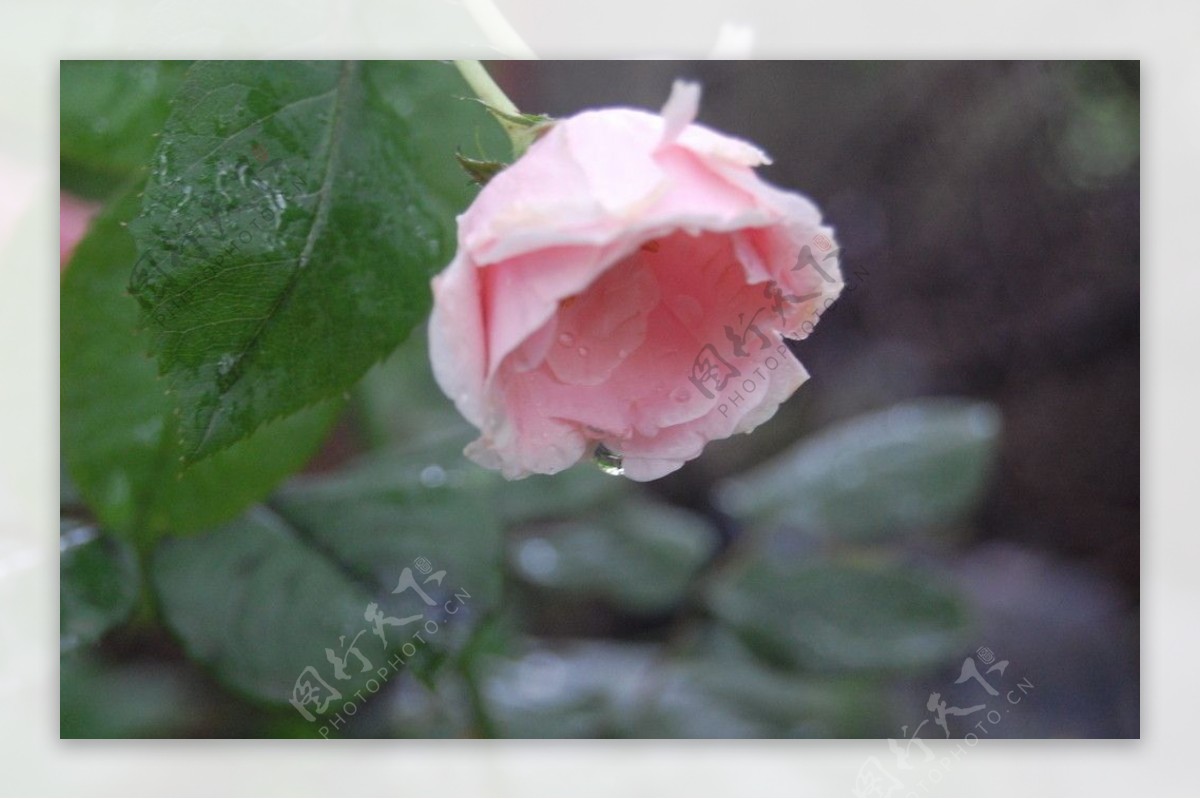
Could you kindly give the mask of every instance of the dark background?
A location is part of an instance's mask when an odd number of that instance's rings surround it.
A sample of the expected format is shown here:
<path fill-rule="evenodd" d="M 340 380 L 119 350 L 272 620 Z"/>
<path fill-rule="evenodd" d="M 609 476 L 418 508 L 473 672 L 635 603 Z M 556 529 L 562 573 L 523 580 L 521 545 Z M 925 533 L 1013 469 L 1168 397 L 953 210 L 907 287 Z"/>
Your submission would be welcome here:
<path fill-rule="evenodd" d="M 1135 62 L 649 62 L 499 62 L 492 65 L 498 81 L 523 111 L 565 116 L 587 107 L 625 104 L 658 110 L 677 76 L 703 83 L 700 122 L 757 143 L 775 160 L 761 171 L 769 181 L 811 196 L 837 231 L 849 292 L 824 317 L 815 335 L 794 348 L 813 377 L 761 432 L 710 445 L 704 456 L 652 486 L 677 503 L 703 506 L 712 481 L 761 460 L 828 422 L 913 397 L 951 394 L 995 402 L 1003 417 L 1000 465 L 967 547 L 947 566 L 984 612 L 989 643 L 1044 679 L 1040 715 L 1026 712 L 1011 735 L 1137 735 L 1139 554 L 1139 212 L 1139 64 Z"/>

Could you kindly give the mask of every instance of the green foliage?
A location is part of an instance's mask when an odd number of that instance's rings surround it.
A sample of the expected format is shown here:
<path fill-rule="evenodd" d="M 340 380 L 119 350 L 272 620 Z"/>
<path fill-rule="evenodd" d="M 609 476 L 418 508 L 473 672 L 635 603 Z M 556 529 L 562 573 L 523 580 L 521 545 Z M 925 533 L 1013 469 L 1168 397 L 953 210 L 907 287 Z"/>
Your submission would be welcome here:
<path fill-rule="evenodd" d="M 424 632 L 420 659 L 428 672 L 442 656 L 467 646 L 473 629 L 500 604 L 501 531 L 487 510 L 487 490 L 480 490 L 480 478 L 490 481 L 491 476 L 457 466 L 427 450 L 380 459 L 332 477 L 300 480 L 277 493 L 270 508 L 258 507 L 240 519 L 203 536 L 163 541 L 154 557 L 153 579 L 163 616 L 193 658 L 208 665 L 220 680 L 266 702 L 288 702 L 297 679 L 310 666 L 346 696 L 362 689 L 415 632 Z M 349 657 L 344 680 L 336 677 L 325 650 L 342 657 L 353 643 L 364 658 Z M 384 625 L 384 642 L 378 637 L 366 607 L 373 603 L 387 617 L 407 623 Z M 414 588 L 395 593 L 405 573 L 412 575 L 431 604 Z M 434 573 L 428 577 L 419 569 L 423 558 Z M 427 621 L 438 627 L 431 635 Z"/>
<path fill-rule="evenodd" d="M 735 517 L 763 525 L 795 527 L 812 535 L 855 541 L 877 541 L 935 528 L 953 522 L 974 507 L 985 485 L 995 457 L 1000 421 L 993 407 L 980 403 L 948 399 L 930 399 L 908 403 L 849 420 L 807 439 L 767 463 L 718 487 L 722 506 Z"/>
<path fill-rule="evenodd" d="M 92 739 L 174 737 L 195 729 L 204 712 L 183 677 L 175 670 L 159 665 L 110 666 L 78 654 L 63 656 L 60 669 L 60 737 L 64 739 Z"/>
<path fill-rule="evenodd" d="M 452 216 L 466 201 L 451 144 L 472 132 L 454 95 L 465 91 L 450 66 L 435 62 L 389 63 L 200 62 L 190 69 L 163 130 L 140 217 L 131 225 L 141 254 L 129 287 L 144 308 L 158 365 L 181 413 L 179 432 L 188 462 L 203 459 L 246 437 L 266 422 L 344 392 L 402 341 L 430 308 L 429 279 L 453 254 Z"/>
<path fill-rule="evenodd" d="M 286 702 L 298 677 L 307 666 L 326 666 L 324 648 L 343 652 L 339 639 L 352 640 L 362 627 L 364 607 L 375 598 L 375 591 L 301 539 L 295 530 L 265 508 L 256 508 L 245 516 L 204 535 L 163 541 L 154 555 L 152 578 L 164 621 L 178 635 L 191 658 L 210 667 L 220 680 L 249 694 L 277 702 Z M 376 654 L 370 634 L 361 641 L 369 656 Z"/>
<path fill-rule="evenodd" d="M 634 731 L 638 737 L 687 738 L 867 737 L 881 734 L 883 717 L 878 710 L 884 703 L 879 682 L 854 676 L 801 674 L 774 669 L 731 645 L 714 650 L 690 654 L 664 665 L 646 694 L 647 700 Z"/>
<path fill-rule="evenodd" d="M 106 196 L 138 170 L 149 165 L 157 142 L 157 136 L 170 111 L 170 101 L 180 85 L 190 61 L 62 61 L 60 77 L 60 153 L 64 185 L 86 196 Z"/>
<path fill-rule="evenodd" d="M 63 455 L 73 483 L 104 527 L 131 540 L 149 542 L 166 532 L 196 531 L 229 520 L 309 459 L 342 405 L 340 400 L 330 401 L 267 427 L 209 461 L 182 472 L 177 416 L 152 363 L 144 354 L 146 337 L 137 335 L 138 306 L 124 291 L 136 249 L 125 225 L 138 211 L 138 189 L 130 188 L 109 205 L 79 245 L 63 281 L 61 293 L 61 418 Z"/>
<path fill-rule="evenodd" d="M 641 613 L 663 612 L 680 603 L 700 570 L 710 559 L 717 545 L 715 530 L 702 516 L 653 502 L 628 500 L 602 510 L 570 520 L 531 526 L 523 536 L 512 541 L 509 559 L 515 572 L 532 584 L 565 594 L 597 597 L 621 609 Z"/>
<path fill-rule="evenodd" d="M 713 584 L 708 599 L 715 615 L 736 630 L 750 647 L 771 662 L 788 667 L 822 673 L 862 671 L 911 670 L 947 662 L 967 642 L 968 618 L 953 594 L 938 585 L 931 575 L 892 566 L 868 566 L 834 561 L 800 564 L 761 560 L 743 564 Z"/>
<path fill-rule="evenodd" d="M 103 534 L 93 527 L 69 520 L 62 520 L 60 535 L 60 633 L 61 651 L 66 652 L 97 642 L 103 634 L 129 617 L 135 606 L 140 591 L 140 579 L 136 554 L 128 544 Z"/>

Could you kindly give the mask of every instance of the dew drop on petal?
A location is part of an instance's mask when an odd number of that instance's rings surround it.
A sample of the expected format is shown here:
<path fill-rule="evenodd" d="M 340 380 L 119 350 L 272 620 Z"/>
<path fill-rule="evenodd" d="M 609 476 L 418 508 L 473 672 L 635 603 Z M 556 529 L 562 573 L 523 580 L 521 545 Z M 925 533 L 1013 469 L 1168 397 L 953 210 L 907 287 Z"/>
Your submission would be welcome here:
<path fill-rule="evenodd" d="M 603 472 L 610 475 L 619 476 L 624 474 L 623 459 L 621 455 L 609 449 L 602 443 L 596 445 L 593 456 L 593 460 L 597 467 Z"/>
<path fill-rule="evenodd" d="M 564 347 L 570 347 L 574 342 L 574 336 L 568 332 L 559 333 L 558 340 L 560 345 Z"/>

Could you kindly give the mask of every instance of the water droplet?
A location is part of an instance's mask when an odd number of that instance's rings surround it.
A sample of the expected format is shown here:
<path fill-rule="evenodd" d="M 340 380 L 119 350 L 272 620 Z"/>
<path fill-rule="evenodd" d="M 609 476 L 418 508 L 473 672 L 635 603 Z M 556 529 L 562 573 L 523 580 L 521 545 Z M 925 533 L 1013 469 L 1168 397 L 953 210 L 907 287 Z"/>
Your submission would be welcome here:
<path fill-rule="evenodd" d="M 618 358 L 622 360 L 629 356 L 629 352 L 626 348 L 622 348 L 618 350 Z"/>
<path fill-rule="evenodd" d="M 691 394 L 688 389 L 681 387 L 674 390 L 671 394 L 671 398 L 675 401 L 681 403 L 685 402 L 690 398 Z"/>
<path fill-rule="evenodd" d="M 428 488 L 435 488 L 445 484 L 447 477 L 445 470 L 437 464 L 425 467 L 421 472 L 419 478 L 422 485 Z"/>
<path fill-rule="evenodd" d="M 602 472 L 610 475 L 619 476 L 624 474 L 623 461 L 623 457 L 618 453 L 614 452 L 606 447 L 603 443 L 597 444 L 593 457 L 593 461 Z"/>
<path fill-rule="evenodd" d="M 587 357 L 589 353 L 588 348 L 584 347 L 580 347 L 578 350 L 578 354 L 582 357 Z"/>
<path fill-rule="evenodd" d="M 526 575 L 536 579 L 545 579 L 551 577 L 558 568 L 559 554 L 553 545 L 543 538 L 533 537 L 521 542 L 516 554 L 517 564 Z"/>
<path fill-rule="evenodd" d="M 574 342 L 574 336 L 568 332 L 559 333 L 558 340 L 561 346 L 566 347 L 570 347 Z"/>
<path fill-rule="evenodd" d="M 568 670 L 566 664 L 560 657 L 548 652 L 533 652 L 521 661 L 517 670 L 515 692 L 522 704 L 550 702 L 560 695 L 568 686 Z"/>

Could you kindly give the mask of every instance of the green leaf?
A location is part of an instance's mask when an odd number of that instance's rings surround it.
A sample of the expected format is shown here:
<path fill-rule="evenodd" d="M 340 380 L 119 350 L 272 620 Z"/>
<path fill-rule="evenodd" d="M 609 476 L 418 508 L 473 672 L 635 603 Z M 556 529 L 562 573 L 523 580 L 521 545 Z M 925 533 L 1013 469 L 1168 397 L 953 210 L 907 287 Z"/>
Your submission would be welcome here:
<path fill-rule="evenodd" d="M 271 703 L 288 703 L 299 678 L 310 668 L 346 698 L 365 688 L 364 698 L 374 694 L 367 679 L 385 682 L 419 664 L 418 677 L 428 676 L 445 657 L 467 645 L 476 626 L 499 605 L 502 548 L 499 530 L 488 512 L 488 487 L 473 481 L 482 473 L 423 452 L 404 456 L 392 454 L 328 478 L 306 478 L 290 484 L 273 499 L 274 509 L 257 508 L 242 518 L 204 535 L 161 542 L 151 570 L 163 617 L 193 658 L 209 666 L 222 682 Z M 325 650 L 342 657 L 353 643 L 371 666 L 364 672 L 357 657 L 347 657 L 345 679 L 339 679 Z M 371 603 L 388 619 L 379 638 L 367 607 Z M 432 604 L 411 587 L 396 592 L 407 573 Z M 397 654 L 402 662 L 379 674 Z M 406 642 L 416 647 L 413 656 L 402 653 Z"/>
<path fill-rule="evenodd" d="M 716 617 L 731 626 L 756 653 L 782 666 L 821 672 L 910 670 L 943 664 L 964 645 L 969 623 L 964 609 L 953 594 L 940 587 L 930 574 L 900 568 L 830 563 L 799 565 L 769 560 L 740 565 L 710 586 L 709 603 Z"/>
<path fill-rule="evenodd" d="M 636 737 L 669 738 L 819 738 L 878 737 L 884 730 L 887 719 L 882 710 L 887 707 L 880 682 L 859 676 L 802 675 L 770 668 L 735 646 L 725 646 L 722 650 L 697 652 L 663 664 L 646 694 L 647 699 L 632 727 Z"/>
<path fill-rule="evenodd" d="M 765 464 L 717 487 L 722 508 L 743 521 L 796 528 L 813 535 L 860 541 L 878 540 L 953 522 L 973 508 L 983 492 L 996 452 L 1000 423 L 993 405 L 945 398 L 911 402 L 841 423 L 803 442 Z"/>
<path fill-rule="evenodd" d="M 157 143 L 156 137 L 169 115 L 171 98 L 179 88 L 190 61 L 62 61 L 60 77 L 60 151 L 64 186 L 88 196 L 102 196 L 123 183 L 136 170 L 149 165 Z"/>
<path fill-rule="evenodd" d="M 134 609 L 139 595 L 140 582 L 136 552 L 124 542 L 103 534 L 94 527 L 63 519 L 60 532 L 60 648 L 64 653 L 94 643 L 110 629 L 126 620 Z"/>
<path fill-rule="evenodd" d="M 287 702 L 297 679 L 306 667 L 326 667 L 325 647 L 342 654 L 341 636 L 349 643 L 363 627 L 364 608 L 375 599 L 375 592 L 300 538 L 285 522 L 264 508 L 255 508 L 247 515 L 204 535 L 162 541 L 153 557 L 152 578 L 164 620 L 180 638 L 190 657 L 212 668 L 218 678 L 241 691 L 276 702 Z M 378 661 L 377 639 L 370 632 L 357 640 L 366 657 Z M 352 673 L 361 678 L 357 662 Z M 364 681 L 355 679 L 355 690 Z"/>
<path fill-rule="evenodd" d="M 511 541 L 510 560 L 516 572 L 531 584 L 565 594 L 598 597 L 619 608 L 636 613 L 653 613 L 668 610 L 682 601 L 694 577 L 711 557 L 717 546 L 717 532 L 701 517 L 684 510 L 649 501 L 624 501 L 582 518 L 530 526 L 524 536 Z"/>
<path fill-rule="evenodd" d="M 594 738 L 626 735 L 646 696 L 644 692 L 662 649 L 651 645 L 590 641 L 573 641 L 551 645 L 536 642 L 519 658 L 489 660 L 482 688 L 489 713 L 501 738 Z"/>
<path fill-rule="evenodd" d="M 167 531 L 184 532 L 206 528 L 230 519 L 303 464 L 315 450 L 340 409 L 340 401 L 332 401 L 280 421 L 208 461 L 180 474 L 182 454 L 175 413 L 151 362 L 145 355 L 145 337 L 136 335 L 138 308 L 124 290 L 135 256 L 135 245 L 124 224 L 136 214 L 140 201 L 136 187 L 127 191 L 99 216 L 76 251 L 61 288 L 61 416 L 63 457 L 75 486 L 104 528 L 136 541 L 148 542 Z"/>
<path fill-rule="evenodd" d="M 629 496 L 632 490 L 628 482 L 606 475 L 594 468 L 576 467 L 551 475 L 536 475 L 504 484 L 497 499 L 497 512 L 508 524 L 520 524 L 538 520 L 567 519 L 576 518 L 587 512 Z"/>
<path fill-rule="evenodd" d="M 153 350 L 182 415 L 181 426 L 187 461 L 200 460 L 243 438 L 265 422 L 343 392 L 400 343 L 430 309 L 430 278 L 453 254 L 453 218 L 470 196 L 454 159 L 454 149 L 489 123 L 482 108 L 467 117 L 464 85 L 448 64 L 433 62 L 199 62 L 189 72 L 164 130 L 141 216 L 133 226 L 141 257 L 130 284 L 154 333 Z"/>
<path fill-rule="evenodd" d="M 413 444 L 429 437 L 431 431 L 459 436 L 464 444 L 478 434 L 465 420 L 437 385 L 433 376 L 429 354 L 426 325 L 420 325 L 386 360 L 372 368 L 355 388 L 353 406 L 357 420 L 375 446 L 381 448 Z"/>

